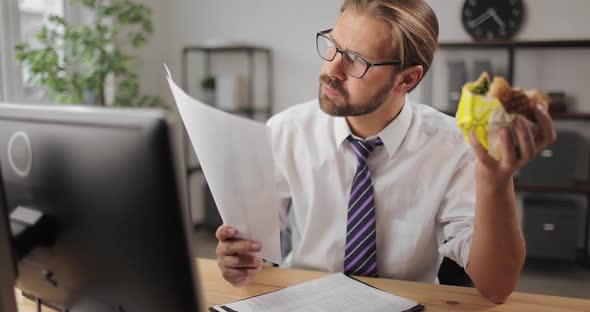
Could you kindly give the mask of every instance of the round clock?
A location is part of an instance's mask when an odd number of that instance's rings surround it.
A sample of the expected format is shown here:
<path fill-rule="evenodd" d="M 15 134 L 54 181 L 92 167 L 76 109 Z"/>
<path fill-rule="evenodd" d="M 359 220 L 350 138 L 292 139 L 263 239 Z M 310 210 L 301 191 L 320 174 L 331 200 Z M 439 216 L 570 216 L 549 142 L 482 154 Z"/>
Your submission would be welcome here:
<path fill-rule="evenodd" d="M 524 17 L 524 6 L 522 0 L 466 0 L 463 7 L 462 14 L 462 22 L 465 29 L 475 40 L 497 40 L 508 39 L 514 36 L 521 28 Z"/>

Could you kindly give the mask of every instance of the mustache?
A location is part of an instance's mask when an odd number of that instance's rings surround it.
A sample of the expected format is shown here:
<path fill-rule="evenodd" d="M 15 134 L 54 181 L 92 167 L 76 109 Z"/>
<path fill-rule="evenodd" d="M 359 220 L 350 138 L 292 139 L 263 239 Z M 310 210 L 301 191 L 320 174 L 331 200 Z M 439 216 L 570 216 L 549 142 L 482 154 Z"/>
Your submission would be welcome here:
<path fill-rule="evenodd" d="M 348 96 L 347 92 L 342 85 L 341 81 L 332 79 L 328 76 L 324 74 L 320 76 L 320 82 L 325 84 L 331 88 L 335 91 L 339 93 L 344 97 Z"/>

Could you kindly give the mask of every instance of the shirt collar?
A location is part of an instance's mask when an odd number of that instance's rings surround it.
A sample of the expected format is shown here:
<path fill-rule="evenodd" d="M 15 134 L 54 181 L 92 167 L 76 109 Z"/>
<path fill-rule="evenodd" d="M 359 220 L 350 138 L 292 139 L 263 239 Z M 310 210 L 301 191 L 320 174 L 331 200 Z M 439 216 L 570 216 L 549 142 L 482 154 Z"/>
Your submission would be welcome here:
<path fill-rule="evenodd" d="M 389 158 L 393 157 L 399 148 L 410 126 L 413 114 L 411 107 L 411 103 L 409 99 L 406 95 L 404 104 L 401 111 L 398 116 L 376 135 L 368 138 L 365 140 L 370 140 L 379 137 L 383 142 L 385 148 L 388 154 Z M 357 139 L 361 139 L 353 135 L 347 122 L 345 117 L 334 117 L 334 137 L 337 148 L 339 149 L 342 144 L 347 138 L 348 136 L 352 136 Z"/>

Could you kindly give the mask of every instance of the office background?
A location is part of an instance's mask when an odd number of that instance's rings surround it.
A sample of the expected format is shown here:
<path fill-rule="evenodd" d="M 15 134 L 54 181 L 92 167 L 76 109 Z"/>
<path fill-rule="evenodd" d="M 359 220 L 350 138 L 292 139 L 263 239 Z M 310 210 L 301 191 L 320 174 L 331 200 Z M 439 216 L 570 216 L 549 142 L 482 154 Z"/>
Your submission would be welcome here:
<path fill-rule="evenodd" d="M 155 33 L 138 54 L 141 65 L 139 72 L 142 89 L 173 103 L 164 77 L 163 62 L 168 64 L 176 81 L 181 81 L 183 70 L 189 71 L 187 85 L 193 96 L 203 97 L 199 85 L 204 77 L 202 71 L 203 57 L 198 55 L 189 56 L 190 68 L 182 68 L 182 51 L 185 46 L 242 43 L 269 48 L 272 52 L 272 98 L 267 100 L 265 88 L 257 86 L 254 90 L 255 106 L 263 107 L 270 102 L 274 113 L 317 96 L 318 75 L 322 62 L 315 50 L 315 32 L 332 27 L 338 15 L 341 0 L 312 1 L 308 0 L 292 1 L 253 0 L 247 1 L 219 0 L 215 1 L 193 0 L 137 0 L 152 8 Z M 516 53 L 515 84 L 525 87 L 564 91 L 569 97 L 568 109 L 577 112 L 590 112 L 590 90 L 586 87 L 590 70 L 589 49 L 537 49 Z M 23 86 L 22 72 L 14 60 L 13 44 L 30 35 L 23 32 L 31 31 L 24 22 L 35 10 L 24 12 L 18 8 L 38 6 L 64 15 L 74 21 L 83 21 L 88 13 L 74 7 L 63 6 L 64 0 L 2 0 L 1 10 L 0 59 L 1 99 L 16 101 L 35 101 Z M 582 0 L 525 0 L 526 16 L 522 29 L 513 40 L 519 41 L 574 40 L 590 40 L 590 22 L 587 17 L 590 7 L 590 1 Z M 519 290 L 567 296 L 590 298 L 590 270 L 572 262 L 532 262 L 525 269 Z M 465 0 L 427 0 L 438 16 L 440 27 L 439 42 L 471 42 L 470 36 L 462 29 L 460 13 Z M 442 49 L 433 67 L 430 81 L 411 94 L 414 100 L 427 102 L 440 110 L 448 110 L 447 92 L 449 81 L 446 69 L 448 57 Z M 203 175 L 195 174 L 190 177 L 191 218 L 194 224 L 201 224 L 206 218 L 206 195 Z M 237 69 L 244 76 L 247 70 L 242 55 L 236 54 L 212 59 L 213 74 L 223 76 Z M 196 230 L 195 244 L 202 255 L 213 257 L 215 243 L 209 230 Z M 562 127 L 576 129 L 590 137 L 589 120 L 557 121 Z M 494 51 L 488 56 L 498 73 L 506 73 L 505 54 Z M 575 201 L 579 216 L 588 216 L 586 195 L 567 195 Z M 577 219 L 578 235 L 575 245 L 584 247 L 584 217 Z M 478 59 L 477 52 L 466 51 L 465 58 Z M 262 71 L 257 71 L 256 80 L 266 79 Z M 20 19 L 15 18 L 14 12 L 20 12 Z"/>

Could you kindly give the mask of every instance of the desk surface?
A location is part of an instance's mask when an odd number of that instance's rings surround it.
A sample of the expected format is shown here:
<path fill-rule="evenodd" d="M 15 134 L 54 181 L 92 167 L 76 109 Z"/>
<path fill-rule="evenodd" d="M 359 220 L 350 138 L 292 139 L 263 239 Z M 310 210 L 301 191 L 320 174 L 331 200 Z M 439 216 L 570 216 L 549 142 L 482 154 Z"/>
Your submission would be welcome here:
<path fill-rule="evenodd" d="M 358 278 L 361 280 L 376 287 L 389 292 L 415 301 L 425 306 L 427 311 L 493 311 L 544 312 L 569 311 L 590 312 L 590 300 L 519 293 L 513 293 L 505 304 L 496 305 L 481 297 L 475 288 L 470 288 L 439 285 L 384 279 L 367 278 Z M 258 275 L 256 281 L 243 288 L 236 288 L 224 281 L 215 261 L 207 259 L 197 259 L 197 264 L 204 296 L 207 306 L 222 304 L 257 295 L 324 276 L 328 273 L 311 271 L 265 267 Z M 33 303 L 25 298 L 17 297 L 20 312 L 35 311 Z M 50 311 L 48 308 L 43 311 Z"/>

